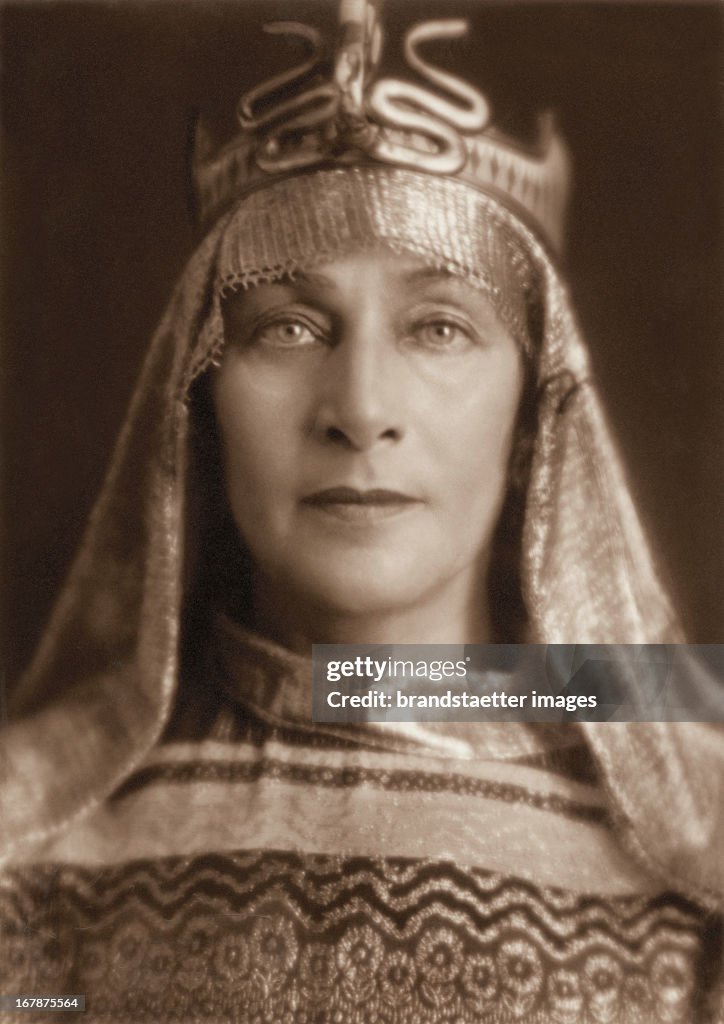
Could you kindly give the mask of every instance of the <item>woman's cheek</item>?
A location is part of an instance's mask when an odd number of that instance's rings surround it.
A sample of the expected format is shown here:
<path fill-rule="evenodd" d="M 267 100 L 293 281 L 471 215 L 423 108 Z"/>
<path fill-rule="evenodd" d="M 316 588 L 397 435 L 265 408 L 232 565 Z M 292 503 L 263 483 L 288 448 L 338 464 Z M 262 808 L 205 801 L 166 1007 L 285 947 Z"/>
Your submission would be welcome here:
<path fill-rule="evenodd" d="M 461 369 L 455 380 L 449 379 L 445 382 L 446 400 L 441 402 L 439 392 L 430 396 L 425 417 L 427 440 L 432 449 L 438 448 L 441 465 L 467 467 L 474 478 L 484 469 L 505 471 L 512 442 L 515 422 L 522 394 L 523 377 L 522 360 L 517 349 L 509 352 L 505 351 Z"/>

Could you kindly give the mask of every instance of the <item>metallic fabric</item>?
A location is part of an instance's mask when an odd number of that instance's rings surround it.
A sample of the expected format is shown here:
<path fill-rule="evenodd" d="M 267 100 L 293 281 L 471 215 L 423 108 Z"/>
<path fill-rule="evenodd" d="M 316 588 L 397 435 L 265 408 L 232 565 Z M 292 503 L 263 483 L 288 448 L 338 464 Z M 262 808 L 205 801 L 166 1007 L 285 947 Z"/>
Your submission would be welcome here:
<path fill-rule="evenodd" d="M 17 992 L 81 991 L 87 995 L 86 1021 L 143 1024 L 190 1021 L 200 1024 L 380 1024 L 511 1024 L 713 1024 L 698 982 L 706 954 L 705 925 L 697 908 L 673 894 L 621 897 L 580 895 L 461 865 L 459 861 L 294 853 L 282 850 L 253 850 L 132 861 L 100 868 L 70 865 L 11 871 L 0 901 L 0 916 L 18 925 L 0 969 L 5 989 Z M 27 1012 L 5 1017 L 10 1024 L 24 1024 Z"/>
<path fill-rule="evenodd" d="M 572 735 L 529 729 L 534 756 L 499 758 L 495 729 L 471 729 L 475 757 L 426 748 L 420 734 L 375 736 L 353 726 L 334 735 L 311 724 L 301 710 L 311 664 L 223 619 L 224 651 L 212 660 L 186 723 L 178 720 L 109 801 L 33 851 L 33 863 L 12 864 L 0 876 L 0 987 L 13 992 L 83 991 L 88 1022 L 232 1024 L 511 1024 L 712 1024 L 721 936 L 707 911 L 666 888 L 625 854 L 595 774 L 584 781 L 577 765 L 551 765 L 549 755 Z"/>
<path fill-rule="evenodd" d="M 426 748 L 420 735 L 375 737 L 355 726 L 331 735 L 310 723 L 300 709 L 309 662 L 227 622 L 218 623 L 226 641 L 222 657 L 212 659 L 186 724 L 178 720 L 109 801 L 33 851 L 33 863 L 13 863 L 0 877 L 0 987 L 11 992 L 83 991 L 88 1022 L 232 1024 L 464 1024 L 712 1024 L 721 940 L 714 918 L 642 870 L 621 848 L 605 796 L 594 775 L 584 782 L 577 765 L 550 765 L 549 753 L 570 737 L 529 728 L 537 756 L 502 758 L 482 727 L 470 738 L 476 757 Z"/>

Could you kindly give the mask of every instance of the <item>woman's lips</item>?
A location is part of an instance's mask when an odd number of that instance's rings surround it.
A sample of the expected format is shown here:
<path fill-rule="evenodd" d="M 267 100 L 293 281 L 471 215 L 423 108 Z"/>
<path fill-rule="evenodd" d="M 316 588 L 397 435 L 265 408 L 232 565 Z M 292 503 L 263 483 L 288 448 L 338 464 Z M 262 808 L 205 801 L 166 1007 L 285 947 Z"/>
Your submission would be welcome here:
<path fill-rule="evenodd" d="M 420 499 L 404 493 L 388 489 L 379 488 L 364 490 L 344 486 L 325 489 L 311 494 L 302 499 L 302 503 L 324 513 L 349 522 L 368 523 L 398 515 L 421 503 Z"/>

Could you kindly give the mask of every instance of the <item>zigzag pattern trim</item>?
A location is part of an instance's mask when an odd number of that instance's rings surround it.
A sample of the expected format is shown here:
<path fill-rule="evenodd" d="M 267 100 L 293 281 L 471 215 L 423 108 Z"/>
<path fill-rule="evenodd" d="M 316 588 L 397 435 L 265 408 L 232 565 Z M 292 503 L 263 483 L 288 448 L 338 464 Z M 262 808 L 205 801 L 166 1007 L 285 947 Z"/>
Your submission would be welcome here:
<path fill-rule="evenodd" d="M 384 1024 L 513 1024 L 684 1024 L 706 1020 L 696 994 L 702 992 L 702 966 L 715 940 L 699 910 L 674 894 L 610 899 L 576 895 L 476 869 L 464 870 L 450 862 L 312 855 L 252 850 L 233 854 L 136 862 L 100 871 L 51 865 L 9 872 L 0 891 L 3 948 L 7 951 L 0 978 L 5 991 L 31 991 L 51 985 L 87 993 L 87 1021 L 204 1021 L 273 1024 L 380 1022 Z"/>

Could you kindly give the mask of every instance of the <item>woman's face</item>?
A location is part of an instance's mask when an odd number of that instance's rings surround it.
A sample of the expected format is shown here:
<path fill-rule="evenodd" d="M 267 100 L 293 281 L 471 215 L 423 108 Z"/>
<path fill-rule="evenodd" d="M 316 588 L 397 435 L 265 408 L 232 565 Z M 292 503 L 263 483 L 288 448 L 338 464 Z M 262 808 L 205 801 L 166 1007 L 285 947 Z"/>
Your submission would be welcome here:
<path fill-rule="evenodd" d="M 483 294 L 461 278 L 434 269 L 419 258 L 382 251 L 350 255 L 288 281 L 261 285 L 227 297 L 224 308 L 226 349 L 214 382 L 214 401 L 223 449 L 224 475 L 233 518 L 258 570 L 273 592 L 340 615 L 384 615 L 435 600 L 483 578 L 489 546 L 504 495 L 512 432 L 523 385 L 521 351 Z"/>

